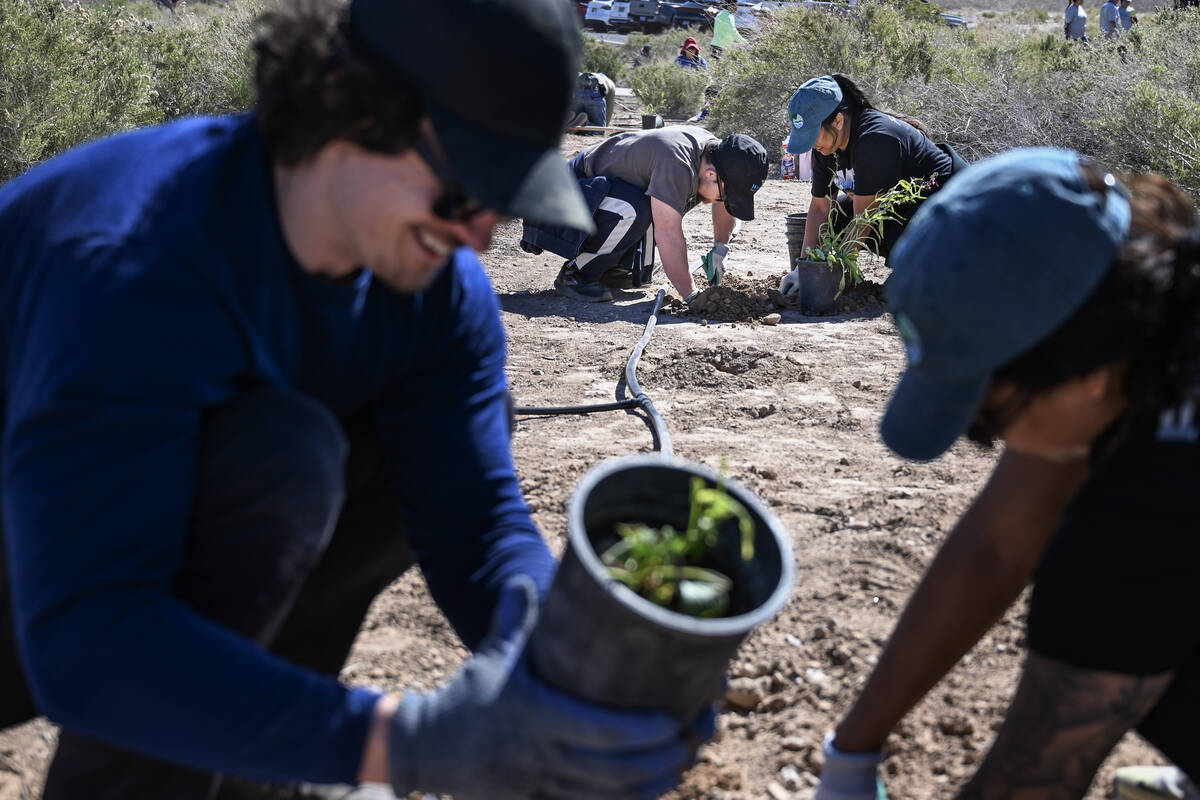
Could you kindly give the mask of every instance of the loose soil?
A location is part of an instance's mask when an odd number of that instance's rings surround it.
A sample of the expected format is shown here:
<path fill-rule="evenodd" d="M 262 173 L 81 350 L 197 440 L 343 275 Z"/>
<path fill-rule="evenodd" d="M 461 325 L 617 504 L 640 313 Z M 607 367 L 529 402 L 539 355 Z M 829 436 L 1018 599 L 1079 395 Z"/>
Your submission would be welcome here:
<path fill-rule="evenodd" d="M 808 184 L 770 180 L 756 196 L 756 220 L 746 224 L 731 247 L 726 282 L 693 309 L 667 302 L 637 375 L 668 424 L 677 454 L 727 471 L 768 503 L 791 533 L 798 576 L 793 598 L 774 622 L 751 635 L 734 661 L 717 737 L 706 747 L 673 800 L 749 800 L 810 797 L 821 769 L 821 739 L 855 697 L 909 596 L 947 532 L 985 480 L 997 456 L 960 442 L 935 463 L 909 463 L 891 454 L 879 440 L 877 425 L 904 362 L 904 350 L 880 301 L 879 288 L 888 275 L 882 262 L 867 260 L 865 286 L 848 294 L 836 314 L 805 317 L 774 291 L 787 268 L 784 215 L 807 208 Z M 610 401 L 653 304 L 653 290 L 617 291 L 613 304 L 584 305 L 558 296 L 550 287 L 561 262 L 519 250 L 519 224 L 500 227 L 484 262 L 494 282 L 509 337 L 509 376 L 518 405 L 547 406 Z M 950 798 L 978 766 L 1000 724 L 1025 654 L 1022 599 L 905 720 L 890 739 L 884 773 L 893 798 Z M 514 434 L 514 455 L 527 501 L 551 546 L 560 550 L 565 537 L 565 505 L 582 473 L 608 457 L 651 450 L 649 430 L 635 413 L 614 412 L 585 416 L 521 418 Z M 397 690 L 407 687 L 433 688 L 451 676 L 466 652 L 429 598 L 415 570 L 379 596 L 342 674 L 345 681 Z M 0 800 L 37 797 L 56 730 L 43 720 L 0 734 Z M 1104 765 L 1087 798 L 1107 798 L 1113 769 L 1123 764 L 1161 762 L 1152 749 L 1130 734 Z M 699 208 L 684 219 L 692 261 L 712 246 L 709 215 Z M 597 140 L 569 135 L 563 151 L 570 155 Z M 623 109 L 617 122 L 633 121 L 635 109 Z M 777 325 L 763 323 L 768 314 L 779 314 Z"/>

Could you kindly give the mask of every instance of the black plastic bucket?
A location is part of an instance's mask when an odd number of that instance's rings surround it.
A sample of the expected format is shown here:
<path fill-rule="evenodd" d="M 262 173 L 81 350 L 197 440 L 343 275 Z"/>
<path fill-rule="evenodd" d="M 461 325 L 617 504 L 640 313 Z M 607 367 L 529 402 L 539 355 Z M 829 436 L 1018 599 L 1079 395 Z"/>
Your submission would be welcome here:
<path fill-rule="evenodd" d="M 789 271 L 796 266 L 796 260 L 803 257 L 803 243 L 806 229 L 807 217 L 807 212 L 791 213 L 786 216 L 786 236 L 789 258 Z"/>
<path fill-rule="evenodd" d="M 841 270 L 830 267 L 829 262 L 819 261 L 800 260 L 794 263 L 794 267 L 799 270 L 800 286 L 800 306 L 803 314 L 820 314 L 832 310 L 840 293 L 842 274 Z"/>
<path fill-rule="evenodd" d="M 714 486 L 721 478 L 703 465 L 646 454 L 606 461 L 585 475 L 572 497 L 568 509 L 569 543 L 529 645 L 533 668 L 546 681 L 580 697 L 610 706 L 667 711 L 686 724 L 720 696 L 727 665 L 750 630 L 773 617 L 789 598 L 794 571 L 791 549 L 783 525 L 746 489 L 727 479 L 727 491 L 747 508 L 755 524 L 755 555 L 749 562 L 740 559 L 741 536 L 735 520 L 728 520 L 721 529 L 714 565 L 734 581 L 729 617 L 696 618 L 660 607 L 610 577 L 597 554 L 616 542 L 615 523 L 641 522 L 651 526 L 671 525 L 684 530 L 689 516 L 691 478 L 698 475 Z"/>
<path fill-rule="evenodd" d="M 642 129 L 653 129 L 662 128 L 664 125 L 662 117 L 659 115 L 647 115 L 645 114 L 641 116 L 642 122 Z"/>

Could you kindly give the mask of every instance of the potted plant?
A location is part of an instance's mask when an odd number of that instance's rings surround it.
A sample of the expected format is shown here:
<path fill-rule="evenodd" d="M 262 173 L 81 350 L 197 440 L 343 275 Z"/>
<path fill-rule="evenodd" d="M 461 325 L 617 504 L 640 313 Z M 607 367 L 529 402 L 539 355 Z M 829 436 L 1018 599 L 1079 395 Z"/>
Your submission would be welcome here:
<path fill-rule="evenodd" d="M 875 202 L 839 229 L 838 221 L 843 212 L 839 203 L 831 202 L 830 214 L 818 230 L 818 243 L 808 248 L 805 258 L 797 259 L 793 266 L 799 270 L 801 308 L 804 313 L 819 313 L 828 310 L 844 290 L 862 284 L 863 276 L 857 260 L 864 247 L 876 248 L 886 223 L 905 220 L 900 215 L 901 208 L 927 198 L 929 189 L 936 184 L 936 173 L 928 179 L 903 179 L 888 191 L 878 196 Z M 863 235 L 867 235 L 866 243 L 859 243 Z"/>
<path fill-rule="evenodd" d="M 585 699 L 613 706 L 668 711 L 686 725 L 719 696 L 727 665 L 748 632 L 773 616 L 789 598 L 794 568 L 786 531 L 749 491 L 704 466 L 654 455 L 636 455 L 606 462 L 587 473 L 573 495 L 568 508 L 569 543 L 528 647 L 533 669 L 545 680 Z"/>

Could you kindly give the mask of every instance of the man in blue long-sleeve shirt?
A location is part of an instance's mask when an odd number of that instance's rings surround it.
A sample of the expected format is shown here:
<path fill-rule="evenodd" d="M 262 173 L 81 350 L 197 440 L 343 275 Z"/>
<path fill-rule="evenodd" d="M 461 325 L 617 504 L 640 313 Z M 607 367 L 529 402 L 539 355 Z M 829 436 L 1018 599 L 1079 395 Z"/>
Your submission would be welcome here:
<path fill-rule="evenodd" d="M 473 251 L 485 249 L 501 213 L 587 229 L 591 219 L 556 148 L 581 49 L 575 21 L 557 0 L 354 0 L 348 9 L 302 1 L 270 13 L 257 43 L 259 107 L 244 116 L 190 119 L 85 145 L 0 188 L 1 537 L 0 590 L 0 726 L 43 712 L 64 727 L 46 785 L 45 798 L 214 797 L 221 773 L 274 782 L 390 782 L 398 795 L 419 789 L 470 797 L 649 797 L 674 784 L 691 751 L 670 719 L 595 708 L 539 684 L 519 656 L 554 564 L 520 495 L 509 449 L 504 337 L 493 292 Z M 445 688 L 398 699 L 340 685 L 336 677 L 371 599 L 416 559 L 437 602 L 475 655 Z M 508 92 L 478 78 L 496 58 L 506 65 Z"/>

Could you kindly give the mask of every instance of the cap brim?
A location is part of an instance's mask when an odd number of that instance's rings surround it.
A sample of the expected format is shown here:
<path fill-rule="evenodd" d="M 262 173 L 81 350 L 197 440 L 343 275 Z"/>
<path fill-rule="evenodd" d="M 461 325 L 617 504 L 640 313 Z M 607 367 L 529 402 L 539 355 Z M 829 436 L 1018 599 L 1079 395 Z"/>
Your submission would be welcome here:
<path fill-rule="evenodd" d="M 812 149 L 819 134 L 816 126 L 797 129 L 793 127 L 787 145 L 787 151 L 791 154 L 802 154 Z"/>
<path fill-rule="evenodd" d="M 728 192 L 724 200 L 724 204 L 728 212 L 736 218 L 745 221 L 752 221 L 754 218 L 754 212 L 753 193 L 748 192 L 744 194 L 732 193 Z"/>
<path fill-rule="evenodd" d="M 881 423 L 881 436 L 888 447 L 902 457 L 914 460 L 929 461 L 941 455 L 966 431 L 984 398 L 990 384 L 988 375 L 949 382 L 932 380 L 922 369 L 909 367 L 897 385 Z"/>
<path fill-rule="evenodd" d="M 540 223 L 564 226 L 589 233 L 594 232 L 594 223 L 575 177 L 557 149 L 506 138 L 473 125 L 442 109 L 430 107 L 428 111 L 438 138 L 458 178 L 473 198 L 488 208 L 506 215 Z"/>

